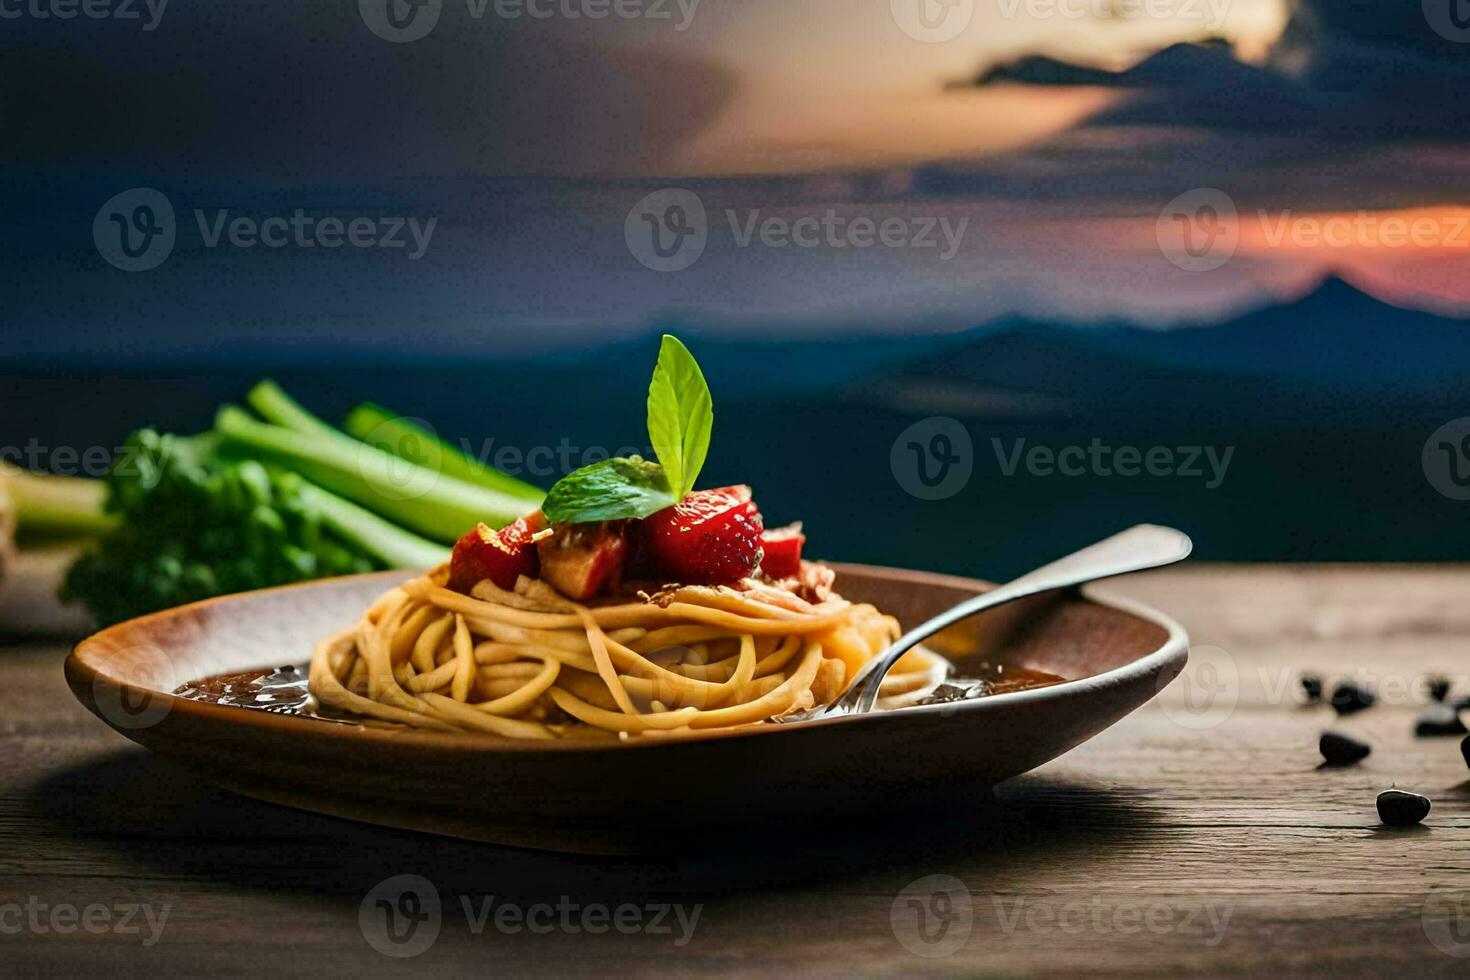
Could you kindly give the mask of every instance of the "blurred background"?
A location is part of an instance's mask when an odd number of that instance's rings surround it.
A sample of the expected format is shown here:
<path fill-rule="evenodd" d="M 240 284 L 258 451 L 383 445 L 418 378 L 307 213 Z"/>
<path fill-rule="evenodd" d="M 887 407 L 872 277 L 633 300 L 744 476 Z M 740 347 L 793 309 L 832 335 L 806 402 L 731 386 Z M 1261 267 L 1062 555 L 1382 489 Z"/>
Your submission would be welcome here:
<path fill-rule="evenodd" d="M 643 400 L 660 333 L 677 333 L 701 360 L 714 393 L 717 425 L 704 484 L 751 483 L 770 523 L 804 519 L 814 555 L 1000 578 L 1138 520 L 1175 524 L 1193 534 L 1203 559 L 1463 561 L 1470 478 L 1470 116 L 1470 14 L 1455 0 L 314 0 L 244 5 L 217 0 L 0 0 L 2 263 L 0 278 L 0 442 L 9 463 L 86 476 L 136 427 L 197 432 L 260 377 L 271 376 L 328 420 L 367 398 L 428 421 L 443 438 L 542 488 L 569 469 L 644 441 Z"/>

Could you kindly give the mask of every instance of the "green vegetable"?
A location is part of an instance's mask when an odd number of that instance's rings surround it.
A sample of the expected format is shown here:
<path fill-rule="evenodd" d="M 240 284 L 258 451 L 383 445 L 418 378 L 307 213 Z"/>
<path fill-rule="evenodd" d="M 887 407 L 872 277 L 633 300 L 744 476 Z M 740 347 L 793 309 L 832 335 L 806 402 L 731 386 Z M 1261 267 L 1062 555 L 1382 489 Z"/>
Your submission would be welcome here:
<path fill-rule="evenodd" d="M 648 434 L 661 462 L 655 464 L 636 457 L 611 459 L 574 471 L 551 488 L 542 509 L 550 523 L 578 523 L 647 517 L 682 500 L 692 490 L 707 457 L 713 422 L 712 399 L 703 375 L 693 356 L 674 336 L 664 336 L 648 395 Z"/>
<path fill-rule="evenodd" d="M 526 500 L 460 481 L 358 442 L 342 434 L 315 434 L 257 421 L 237 407 L 225 406 L 216 415 L 215 430 L 224 438 L 226 448 L 237 455 L 258 459 L 301 474 L 306 479 L 357 503 L 403 527 L 447 544 L 480 522 L 499 528 L 534 509 Z"/>
<path fill-rule="evenodd" d="M 185 438 L 144 430 L 129 437 L 128 451 L 107 478 L 107 510 L 121 522 L 70 568 L 62 589 L 63 598 L 83 601 L 100 624 L 108 624 L 151 611 L 217 595 L 384 567 L 428 567 L 446 559 L 447 551 L 309 483 L 296 474 L 249 459 L 234 458 L 223 452 L 223 441 L 214 434 Z"/>
<path fill-rule="evenodd" d="M 712 398 L 700 367 L 686 347 L 673 336 L 664 335 L 647 399 L 647 423 L 650 440 L 676 500 L 682 500 L 693 488 L 706 459 L 710 443 L 713 421 Z"/>
<path fill-rule="evenodd" d="M 610 459 L 579 469 L 561 480 L 553 487 L 543 504 L 542 511 L 550 523 L 582 523 L 626 519 L 647 516 L 673 505 L 678 500 L 669 489 L 664 470 L 657 464 L 633 457 Z"/>
<path fill-rule="evenodd" d="M 68 538 L 97 536 L 115 526 L 117 518 L 104 512 L 105 484 L 99 480 L 34 473 L 0 463 L 0 498 L 8 499 L 18 533 L 24 536 Z"/>
<path fill-rule="evenodd" d="M 456 479 L 525 500 L 533 507 L 541 501 L 545 491 L 489 467 L 453 446 L 413 420 L 398 415 L 376 404 L 366 403 L 354 408 L 346 418 L 344 427 L 348 434 L 385 452 L 441 472 Z"/>
<path fill-rule="evenodd" d="M 337 438 L 352 443 L 349 438 L 302 407 L 272 380 L 266 379 L 256 384 L 246 395 L 246 402 L 267 421 L 308 435 Z"/>

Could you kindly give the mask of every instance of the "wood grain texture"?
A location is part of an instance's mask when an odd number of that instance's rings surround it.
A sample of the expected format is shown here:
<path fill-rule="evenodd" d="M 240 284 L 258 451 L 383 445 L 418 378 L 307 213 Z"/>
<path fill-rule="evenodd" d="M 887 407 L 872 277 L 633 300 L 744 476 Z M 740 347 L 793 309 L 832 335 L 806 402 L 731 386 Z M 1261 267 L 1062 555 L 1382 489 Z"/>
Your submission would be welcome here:
<path fill-rule="evenodd" d="M 860 814 L 831 812 L 818 828 L 793 826 L 787 846 L 750 853 L 734 838 L 687 860 L 612 859 L 540 854 L 361 826 L 240 798 L 196 783 L 105 728 L 68 695 L 57 645 L 0 647 L 0 950 L 6 973 L 56 975 L 254 974 L 270 970 L 336 975 L 765 972 L 824 974 L 1102 974 L 1459 975 L 1470 971 L 1470 777 L 1456 740 L 1412 737 L 1422 675 L 1444 671 L 1470 694 L 1470 568 L 1193 567 L 1141 576 L 1109 587 L 1167 609 L 1192 629 L 1196 662 L 1159 700 L 1060 760 L 964 807 L 898 828 L 865 827 Z M 491 895 L 497 905 L 703 905 L 687 945 L 671 914 L 672 933 L 602 934 L 475 931 L 472 911 Z M 359 906 L 379 881 L 406 872 L 432 880 L 444 907 L 438 940 L 418 958 L 392 960 L 369 947 L 359 926 Z M 1329 709 L 1296 704 L 1295 676 L 1302 668 L 1372 680 L 1385 702 L 1336 726 L 1372 741 L 1374 754 L 1351 770 L 1318 770 L 1317 737 L 1334 720 Z M 140 933 L 54 931 L 47 916 L 55 906 L 105 906 L 113 917 L 136 902 L 169 909 L 156 945 L 140 916 Z M 1424 827 L 1405 832 L 1379 828 L 1373 798 L 1391 784 L 1429 794 L 1435 807 Z M 916 935 L 910 897 L 933 909 L 933 874 L 962 882 L 947 934 L 932 946 Z M 670 826 L 667 832 L 705 841 L 700 826 Z M 1462 902 L 1462 932 L 1453 931 L 1451 899 Z"/>

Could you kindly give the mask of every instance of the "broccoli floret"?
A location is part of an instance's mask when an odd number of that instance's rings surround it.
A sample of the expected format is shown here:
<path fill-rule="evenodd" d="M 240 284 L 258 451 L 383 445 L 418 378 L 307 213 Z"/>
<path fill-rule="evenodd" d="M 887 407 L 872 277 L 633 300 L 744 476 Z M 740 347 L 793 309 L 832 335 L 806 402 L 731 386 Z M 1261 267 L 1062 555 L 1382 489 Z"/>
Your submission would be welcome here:
<path fill-rule="evenodd" d="M 431 565 L 442 559 L 444 550 L 308 483 L 295 474 L 222 453 L 215 436 L 180 437 L 142 430 L 129 437 L 127 449 L 108 477 L 107 510 L 121 517 L 120 523 L 72 566 L 62 588 L 62 598 L 82 601 L 102 626 L 141 614 L 218 595 L 388 567 Z"/>

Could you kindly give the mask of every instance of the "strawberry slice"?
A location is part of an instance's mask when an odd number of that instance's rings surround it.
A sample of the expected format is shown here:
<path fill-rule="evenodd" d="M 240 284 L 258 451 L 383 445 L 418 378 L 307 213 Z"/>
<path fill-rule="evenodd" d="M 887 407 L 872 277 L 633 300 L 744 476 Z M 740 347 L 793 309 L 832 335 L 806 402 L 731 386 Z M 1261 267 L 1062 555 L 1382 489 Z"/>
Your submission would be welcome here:
<path fill-rule="evenodd" d="M 624 523 L 573 525 L 558 527 L 554 535 L 538 544 L 542 578 L 567 597 L 577 601 L 590 599 L 606 589 L 616 588 L 621 579 L 628 552 Z"/>
<path fill-rule="evenodd" d="M 763 557 L 761 563 L 761 570 L 774 579 L 794 578 L 800 573 L 802 552 L 806 539 L 799 522 L 783 528 L 765 531 L 762 537 Z"/>
<path fill-rule="evenodd" d="M 751 489 L 744 485 L 691 493 L 678 504 L 643 520 L 645 541 L 657 567 L 674 581 L 686 584 L 724 584 L 737 581 L 751 574 L 760 563 L 763 520 L 751 497 Z"/>
<path fill-rule="evenodd" d="M 457 541 L 451 557 L 449 588 L 468 595 L 476 584 L 487 579 L 502 589 L 513 589 L 519 575 L 534 577 L 537 572 L 537 550 L 532 539 L 534 535 L 545 527 L 544 517 L 537 511 L 512 523 L 499 531 L 493 531 L 483 523 Z"/>

